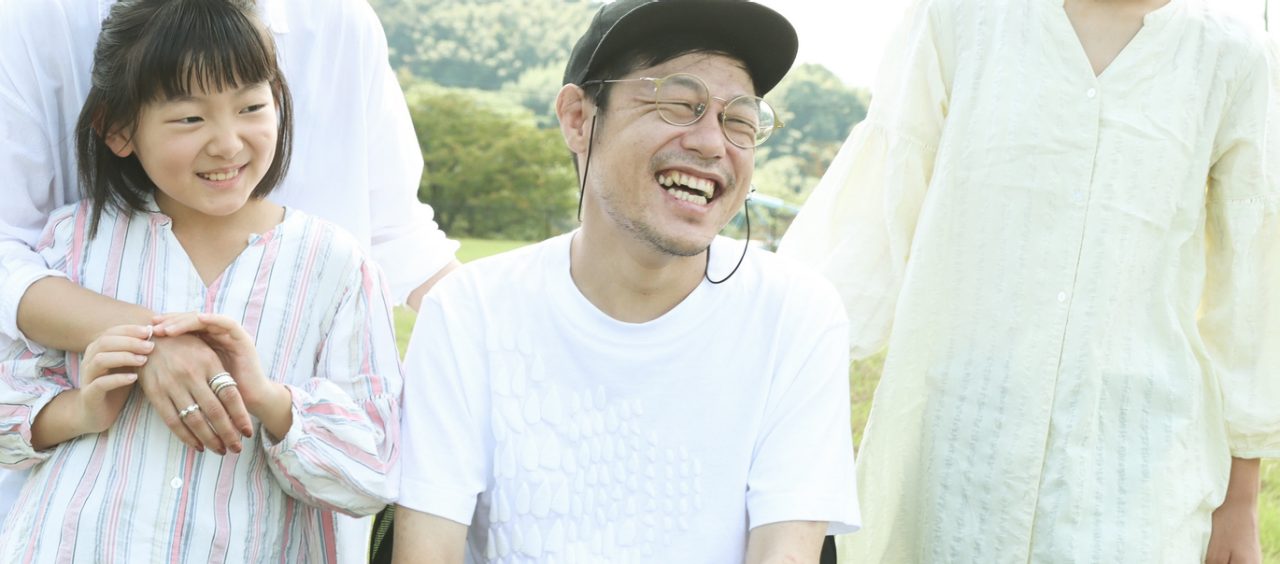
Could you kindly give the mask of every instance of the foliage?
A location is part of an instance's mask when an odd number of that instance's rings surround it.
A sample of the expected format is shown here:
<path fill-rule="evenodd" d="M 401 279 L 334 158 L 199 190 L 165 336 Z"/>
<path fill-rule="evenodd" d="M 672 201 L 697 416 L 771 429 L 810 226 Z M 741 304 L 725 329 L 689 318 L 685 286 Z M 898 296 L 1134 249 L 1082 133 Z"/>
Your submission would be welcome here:
<path fill-rule="evenodd" d="M 869 97 L 865 92 L 846 86 L 827 68 L 814 64 L 802 64 L 795 67 L 767 97 L 779 110 L 784 126 L 769 139 L 757 159 L 756 185 L 760 191 L 791 203 L 802 203 L 822 175 L 855 124 L 865 118 Z"/>
<path fill-rule="evenodd" d="M 537 240 L 567 231 L 573 224 L 576 205 L 575 176 L 570 159 L 557 130 L 539 130 L 525 111 L 497 108 L 484 104 L 468 92 L 450 89 L 411 89 L 407 97 L 426 167 L 419 189 L 419 198 L 433 205 L 437 222 L 444 231 L 455 236 L 477 235 L 510 239 Z"/>
<path fill-rule="evenodd" d="M 562 70 L 576 38 L 586 26 L 598 5 L 586 0 L 370 0 L 384 24 L 393 67 L 406 68 L 415 76 L 429 79 L 445 86 L 460 86 L 496 90 L 506 83 L 514 81 L 528 70 L 549 65 Z"/>
<path fill-rule="evenodd" d="M 786 127 L 776 133 L 777 139 L 770 139 L 769 144 L 774 148 L 775 154 L 797 155 L 802 153 L 801 146 L 806 143 L 828 144 L 843 142 L 853 126 L 866 117 L 868 97 L 864 92 L 844 85 L 837 76 L 824 66 L 816 64 L 801 64 L 796 66 L 770 94 L 768 98 L 780 107 Z"/>
<path fill-rule="evenodd" d="M 539 128 L 558 128 L 558 121 L 554 109 L 554 101 L 562 85 L 564 64 L 559 62 L 530 69 L 521 75 L 518 79 L 503 86 L 501 91 L 504 96 L 532 112 Z"/>

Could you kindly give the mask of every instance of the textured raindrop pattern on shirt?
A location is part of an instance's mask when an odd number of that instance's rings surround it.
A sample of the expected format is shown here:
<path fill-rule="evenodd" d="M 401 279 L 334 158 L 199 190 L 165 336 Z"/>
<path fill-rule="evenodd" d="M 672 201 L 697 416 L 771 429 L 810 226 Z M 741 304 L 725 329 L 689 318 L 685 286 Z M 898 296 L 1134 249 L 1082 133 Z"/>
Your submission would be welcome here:
<path fill-rule="evenodd" d="M 613 401 L 600 385 L 592 389 L 570 389 L 549 382 L 543 364 L 526 337 L 504 329 L 490 344 L 491 420 L 495 443 L 484 556 L 487 561 L 506 563 L 581 563 L 645 561 L 660 551 L 663 539 L 690 528 L 690 515 L 702 506 L 701 463 L 686 450 L 646 429 L 644 404 L 641 400 Z"/>

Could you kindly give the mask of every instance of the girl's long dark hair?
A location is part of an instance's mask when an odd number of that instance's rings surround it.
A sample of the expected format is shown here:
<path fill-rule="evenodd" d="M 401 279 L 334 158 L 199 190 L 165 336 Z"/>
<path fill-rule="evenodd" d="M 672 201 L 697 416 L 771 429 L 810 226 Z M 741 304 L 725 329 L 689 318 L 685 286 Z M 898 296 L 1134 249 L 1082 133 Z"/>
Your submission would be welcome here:
<path fill-rule="evenodd" d="M 292 126 L 291 96 L 278 64 L 274 40 L 255 15 L 252 0 L 122 0 L 113 6 L 102 28 L 94 55 L 90 90 L 76 125 L 76 154 L 83 196 L 93 202 L 89 234 L 94 235 L 107 205 L 126 213 L 142 210 L 156 189 L 135 155 L 117 157 L 104 142 L 109 133 L 119 133 L 131 140 L 142 112 L 148 103 L 190 95 L 194 91 L 214 92 L 264 82 L 270 85 L 277 108 L 279 128 L 273 161 L 252 194 L 256 199 L 269 194 L 286 174 L 290 158 Z"/>

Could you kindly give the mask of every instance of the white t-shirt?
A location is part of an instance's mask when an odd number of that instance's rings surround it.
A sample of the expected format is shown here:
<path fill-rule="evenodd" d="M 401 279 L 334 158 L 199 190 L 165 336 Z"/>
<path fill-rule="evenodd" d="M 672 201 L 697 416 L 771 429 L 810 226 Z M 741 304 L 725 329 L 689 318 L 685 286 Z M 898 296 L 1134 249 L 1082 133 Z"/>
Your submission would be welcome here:
<path fill-rule="evenodd" d="M 749 528 L 791 520 L 829 521 L 831 534 L 855 531 L 860 526 L 849 415 L 847 325 L 838 297 L 827 282 L 766 252 L 753 250 L 733 277 L 718 286 L 704 281 L 679 306 L 651 323 L 622 323 L 601 312 L 580 293 L 570 277 L 570 235 L 473 263 L 442 281 L 425 300 L 407 354 L 400 505 L 469 525 L 469 562 L 562 561 L 742 562 Z M 716 279 L 731 269 L 742 249 L 739 242 L 721 238 L 714 243 L 711 273 Z"/>

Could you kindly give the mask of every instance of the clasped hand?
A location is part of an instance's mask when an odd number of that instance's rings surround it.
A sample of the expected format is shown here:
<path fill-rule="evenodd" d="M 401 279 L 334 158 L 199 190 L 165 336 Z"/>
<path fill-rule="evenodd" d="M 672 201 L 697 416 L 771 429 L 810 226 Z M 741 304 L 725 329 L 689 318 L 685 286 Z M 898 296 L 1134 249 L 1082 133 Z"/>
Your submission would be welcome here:
<path fill-rule="evenodd" d="M 156 315 L 152 327 L 130 325 L 114 327 L 105 332 L 86 349 L 81 372 L 80 398 L 83 430 L 99 432 L 105 430 L 118 417 L 135 377 L 148 401 L 175 436 L 189 447 L 200 451 L 211 450 L 219 454 L 242 451 L 241 438 L 253 436 L 253 425 L 247 405 L 252 405 L 253 398 L 269 396 L 271 383 L 265 378 L 252 340 L 239 324 L 226 316 L 192 313 Z M 210 384 L 212 377 L 224 372 L 229 372 L 237 385 L 223 387 L 215 394 Z"/>

